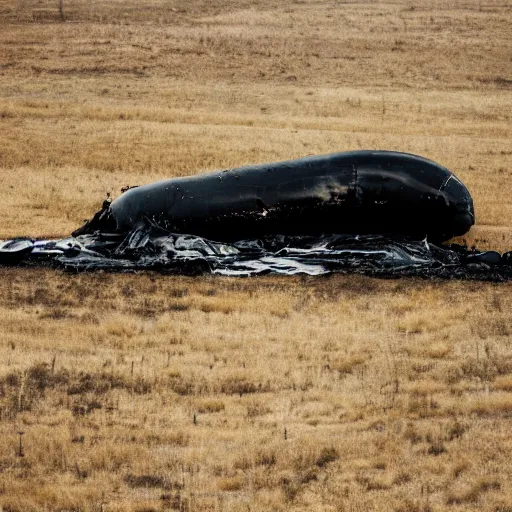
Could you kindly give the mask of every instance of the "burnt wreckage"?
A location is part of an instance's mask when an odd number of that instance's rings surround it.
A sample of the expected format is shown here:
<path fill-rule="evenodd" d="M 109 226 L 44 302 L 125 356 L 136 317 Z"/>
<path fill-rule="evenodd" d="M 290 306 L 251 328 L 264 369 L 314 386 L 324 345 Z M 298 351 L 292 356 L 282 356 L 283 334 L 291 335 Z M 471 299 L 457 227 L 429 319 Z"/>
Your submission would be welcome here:
<path fill-rule="evenodd" d="M 464 276 L 486 279 L 512 278 L 511 253 L 469 251 L 459 246 L 442 246 L 441 242 L 466 233 L 474 223 L 473 203 L 469 192 L 457 177 L 446 168 L 420 156 L 388 151 L 355 151 L 245 167 L 162 181 L 129 189 L 113 202 L 105 201 L 102 210 L 69 238 L 57 241 L 21 239 L 0 242 L 0 262 L 13 264 L 49 262 L 73 269 L 157 269 L 165 271 L 194 272 L 205 271 L 230 275 L 249 275 L 267 272 L 321 274 L 333 271 L 356 271 L 370 274 Z"/>

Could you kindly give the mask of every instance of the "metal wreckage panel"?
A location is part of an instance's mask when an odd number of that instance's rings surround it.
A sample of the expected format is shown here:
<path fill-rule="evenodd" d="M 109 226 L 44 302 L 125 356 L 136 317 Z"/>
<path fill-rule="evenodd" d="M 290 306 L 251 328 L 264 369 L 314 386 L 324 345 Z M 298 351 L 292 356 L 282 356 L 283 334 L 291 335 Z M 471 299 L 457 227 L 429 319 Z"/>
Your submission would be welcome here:
<path fill-rule="evenodd" d="M 467 189 L 450 171 L 431 161 L 414 155 L 383 151 L 357 151 L 246 167 L 163 181 L 130 189 L 112 203 L 105 203 L 103 209 L 69 238 L 61 240 L 42 240 L 18 239 L 0 242 L 0 263 L 14 265 L 51 265 L 73 270 L 99 270 L 127 271 L 150 269 L 164 272 L 193 274 L 206 272 L 225 275 L 245 276 L 269 273 L 318 275 L 333 272 L 352 272 L 388 276 L 413 275 L 503 280 L 512 278 L 512 252 L 501 255 L 493 251 L 480 252 L 457 246 L 442 246 L 441 242 L 467 232 L 474 222 L 473 202 Z"/>

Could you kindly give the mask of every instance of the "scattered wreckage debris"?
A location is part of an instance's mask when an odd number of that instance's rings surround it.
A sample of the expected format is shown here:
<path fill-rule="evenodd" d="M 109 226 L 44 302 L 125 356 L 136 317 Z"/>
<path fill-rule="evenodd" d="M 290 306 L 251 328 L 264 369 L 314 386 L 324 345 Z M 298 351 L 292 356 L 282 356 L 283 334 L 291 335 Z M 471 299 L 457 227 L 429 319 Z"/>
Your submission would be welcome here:
<path fill-rule="evenodd" d="M 459 246 L 440 244 L 452 237 L 465 234 L 474 223 L 473 201 L 466 187 L 446 168 L 419 156 L 387 151 L 356 151 L 246 167 L 163 181 L 128 189 L 112 203 L 109 195 L 98 213 L 68 238 L 60 240 L 34 240 L 23 238 L 0 242 L 0 263 L 11 265 L 51 265 L 73 270 L 97 270 L 130 271 L 148 269 L 164 272 L 192 274 L 206 272 L 225 275 L 247 276 L 267 273 L 320 275 L 332 272 L 351 272 L 394 277 L 409 275 L 501 280 L 512 279 L 512 251 L 503 255 L 493 251 L 480 252 Z"/>

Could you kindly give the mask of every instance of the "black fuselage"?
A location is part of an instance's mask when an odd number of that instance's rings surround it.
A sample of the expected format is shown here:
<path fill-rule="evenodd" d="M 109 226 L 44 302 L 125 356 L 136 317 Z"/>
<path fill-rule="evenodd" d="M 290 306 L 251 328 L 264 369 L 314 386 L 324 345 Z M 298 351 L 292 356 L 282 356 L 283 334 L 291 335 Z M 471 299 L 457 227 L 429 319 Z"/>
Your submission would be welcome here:
<path fill-rule="evenodd" d="M 122 195 L 111 204 L 107 220 L 118 232 L 130 231 L 141 222 L 148 221 L 174 232 L 194 234 L 217 240 L 231 240 L 258 237 L 271 234 L 317 235 L 325 233 L 396 234 L 427 236 L 435 240 L 444 240 L 466 233 L 474 223 L 473 202 L 467 189 L 449 170 L 425 158 L 403 153 L 384 151 L 354 151 L 244 167 L 161 181 L 131 189 Z"/>

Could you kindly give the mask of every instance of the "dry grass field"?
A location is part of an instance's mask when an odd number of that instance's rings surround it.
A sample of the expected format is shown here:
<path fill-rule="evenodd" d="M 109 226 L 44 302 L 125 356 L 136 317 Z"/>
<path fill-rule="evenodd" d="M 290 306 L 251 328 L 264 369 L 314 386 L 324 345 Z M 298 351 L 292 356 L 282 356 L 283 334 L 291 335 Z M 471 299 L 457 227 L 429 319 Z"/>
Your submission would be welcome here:
<path fill-rule="evenodd" d="M 0 268 L 0 510 L 13 512 L 286 511 L 291 510 L 364 512 L 512 511 L 512 285 L 418 280 L 385 281 L 354 276 L 238 279 L 173 277 L 156 275 L 68 274 L 46 270 Z M 107 192 L 161 178 L 253 163 L 359 148 L 395 149 L 426 155 L 453 170 L 468 186 L 474 197 L 478 224 L 466 240 L 483 248 L 512 249 L 512 4 L 506 0 L 415 1 L 204 0 L 0 0 L 0 238 L 24 235 L 43 237 L 67 235 L 98 208 Z"/>

